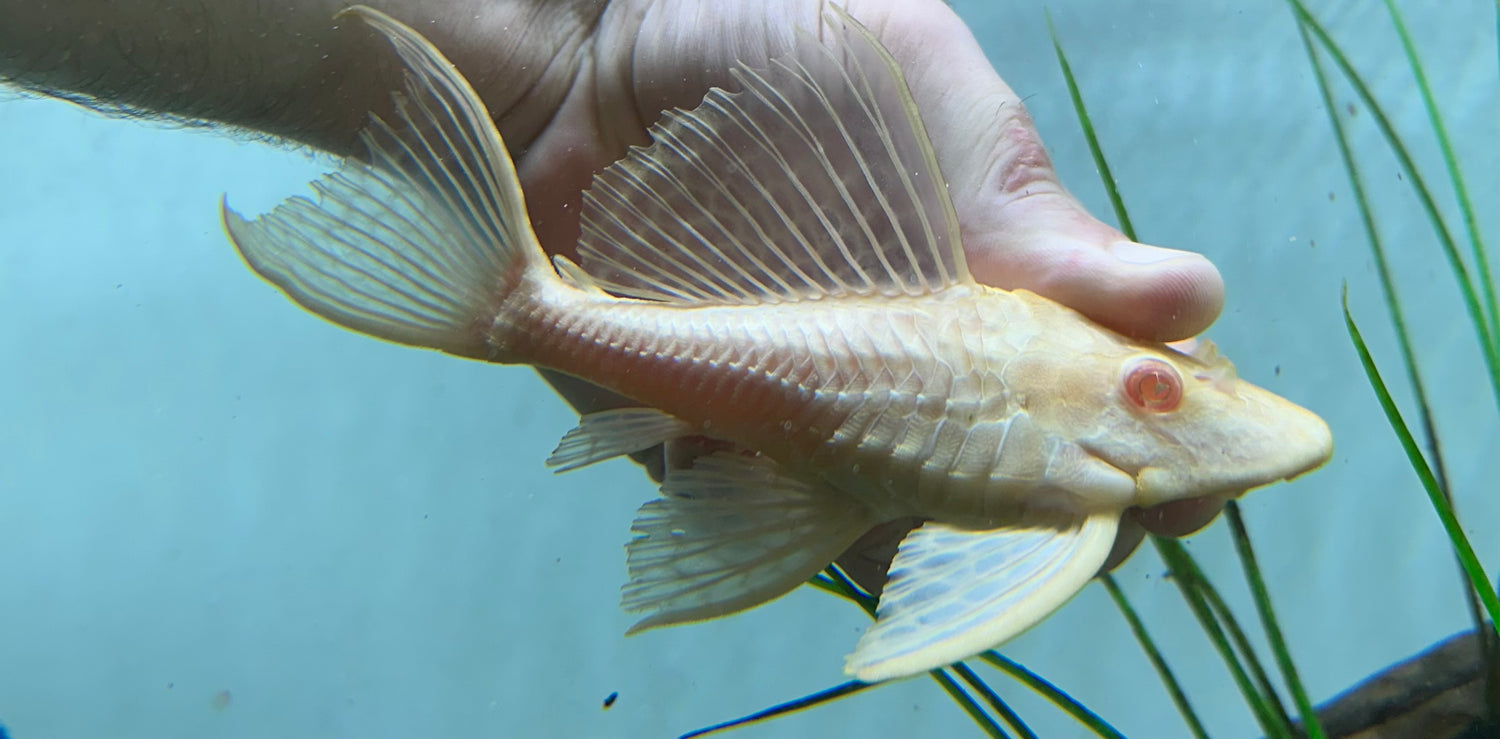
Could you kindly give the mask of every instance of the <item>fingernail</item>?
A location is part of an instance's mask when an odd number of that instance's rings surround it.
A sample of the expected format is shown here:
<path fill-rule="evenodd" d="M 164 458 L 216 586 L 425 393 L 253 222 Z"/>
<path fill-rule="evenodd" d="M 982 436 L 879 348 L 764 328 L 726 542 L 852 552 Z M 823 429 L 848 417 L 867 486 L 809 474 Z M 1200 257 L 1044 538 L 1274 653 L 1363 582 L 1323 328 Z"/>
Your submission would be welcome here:
<path fill-rule="evenodd" d="M 1182 340 L 1167 342 L 1168 346 L 1184 354 L 1192 354 L 1197 350 L 1201 343 L 1199 337 L 1192 337 Z"/>
<path fill-rule="evenodd" d="M 1111 253 L 1118 259 L 1127 263 L 1143 265 L 1158 263 L 1181 256 L 1182 252 L 1176 250 L 1144 245 L 1133 242 L 1116 242 L 1110 249 Z"/>

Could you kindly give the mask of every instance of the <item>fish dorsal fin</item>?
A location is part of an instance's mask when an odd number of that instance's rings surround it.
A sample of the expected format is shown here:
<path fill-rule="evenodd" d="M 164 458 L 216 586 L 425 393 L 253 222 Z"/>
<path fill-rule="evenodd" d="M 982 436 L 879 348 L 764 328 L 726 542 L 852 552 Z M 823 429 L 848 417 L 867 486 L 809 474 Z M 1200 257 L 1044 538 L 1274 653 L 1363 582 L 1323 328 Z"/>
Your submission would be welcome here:
<path fill-rule="evenodd" d="M 833 297 L 923 295 L 971 280 L 962 252 L 956 217 L 928 137 L 896 61 L 865 28 L 837 8 L 821 32 L 827 43 L 799 30 L 794 53 L 774 60 L 767 71 L 739 65 L 731 72 L 743 91 L 711 90 L 697 109 L 669 111 L 651 131 L 654 144 L 636 149 L 600 174 L 584 197 L 579 251 L 583 266 L 604 289 L 621 295 L 680 304 L 758 304 Z"/>

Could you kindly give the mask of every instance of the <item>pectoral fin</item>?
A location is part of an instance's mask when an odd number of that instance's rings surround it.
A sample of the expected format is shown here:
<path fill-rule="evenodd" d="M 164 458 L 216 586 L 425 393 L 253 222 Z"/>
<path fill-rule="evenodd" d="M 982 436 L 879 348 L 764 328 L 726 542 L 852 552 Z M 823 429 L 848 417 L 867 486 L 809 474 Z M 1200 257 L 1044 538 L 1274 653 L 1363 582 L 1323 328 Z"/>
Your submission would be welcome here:
<path fill-rule="evenodd" d="M 1080 516 L 1069 525 L 969 530 L 931 521 L 906 536 L 890 568 L 890 578 L 879 601 L 877 621 L 867 630 L 846 662 L 845 672 L 862 681 L 870 682 L 908 676 L 965 659 L 1008 640 L 1042 620 L 1081 590 L 1103 564 L 1112 546 L 1119 519 L 1118 510 Z"/>
<path fill-rule="evenodd" d="M 637 535 L 626 548 L 630 580 L 622 592 L 625 611 L 646 611 L 649 615 L 631 628 L 631 633 L 652 627 L 706 619 L 732 613 L 771 600 L 795 588 L 827 565 L 874 523 L 866 507 L 848 495 L 792 476 L 770 459 L 736 453 L 719 453 L 698 459 L 692 468 L 669 471 L 662 487 L 663 497 L 643 506 L 631 530 Z"/>

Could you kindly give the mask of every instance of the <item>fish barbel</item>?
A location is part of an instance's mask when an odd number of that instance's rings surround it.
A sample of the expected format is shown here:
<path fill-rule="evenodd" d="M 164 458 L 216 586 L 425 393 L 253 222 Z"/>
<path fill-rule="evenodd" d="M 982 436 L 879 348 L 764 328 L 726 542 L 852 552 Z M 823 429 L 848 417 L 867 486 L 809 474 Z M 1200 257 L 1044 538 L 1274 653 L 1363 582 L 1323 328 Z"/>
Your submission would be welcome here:
<path fill-rule="evenodd" d="M 836 8 L 815 36 L 800 32 L 791 53 L 758 70 L 737 64 L 738 93 L 713 88 L 696 110 L 668 112 L 651 131 L 653 141 L 600 173 L 584 198 L 578 262 L 545 256 L 530 226 L 514 165 L 481 100 L 437 49 L 417 33 L 374 9 L 348 9 L 387 37 L 407 67 L 392 121 L 374 117 L 361 135 L 369 154 L 312 184 L 318 199 L 293 198 L 252 221 L 224 208 L 225 227 L 247 264 L 302 306 L 334 323 L 384 339 L 497 363 L 534 365 L 581 378 L 631 399 L 637 406 L 584 415 L 547 462 L 562 471 L 697 435 L 729 446 L 665 474 L 659 498 L 644 504 L 632 528 L 623 607 L 646 615 L 633 630 L 721 616 L 774 599 L 810 578 L 873 526 L 909 516 L 925 520 L 899 546 L 873 623 L 844 667 L 864 682 L 912 675 L 977 654 L 1031 627 L 1077 594 L 1105 562 L 1125 508 L 1200 496 L 1232 495 L 1311 470 L 1329 459 L 1332 435 L 1318 416 L 1242 380 L 1210 347 L 1190 354 L 1125 338 L 1044 297 L 977 284 L 968 271 L 953 206 L 910 92 L 894 59 L 865 28 Z"/>

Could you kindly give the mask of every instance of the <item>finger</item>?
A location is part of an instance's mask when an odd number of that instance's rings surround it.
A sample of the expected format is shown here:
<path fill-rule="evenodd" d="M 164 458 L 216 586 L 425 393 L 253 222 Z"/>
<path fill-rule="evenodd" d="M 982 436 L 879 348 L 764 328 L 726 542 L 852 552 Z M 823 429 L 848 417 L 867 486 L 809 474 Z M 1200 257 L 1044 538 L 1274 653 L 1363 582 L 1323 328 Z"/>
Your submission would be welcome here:
<path fill-rule="evenodd" d="M 997 196 L 990 212 L 964 225 L 966 247 L 975 279 L 1000 287 L 1029 289 L 1082 312 L 1100 324 L 1135 338 L 1159 341 L 1177 340 L 1198 334 L 1212 323 L 1223 306 L 1223 282 L 1216 268 L 1201 255 L 1131 242 L 1116 230 L 1092 218 L 1067 193 L 1051 192 L 1005 201 L 1005 195 Z"/>
<path fill-rule="evenodd" d="M 915 8 L 915 3 L 876 3 L 864 18 L 901 62 L 952 193 L 972 273 L 982 282 L 1009 289 L 1026 288 L 1075 308 L 1101 324 L 1136 338 L 1164 341 L 1185 338 L 1206 329 L 1223 307 L 1223 283 L 1218 271 L 1202 255 L 1130 242 L 1117 230 L 1095 219 L 1063 188 L 1038 135 L 1018 96 L 1001 80 L 965 24 L 945 6 Z"/>

